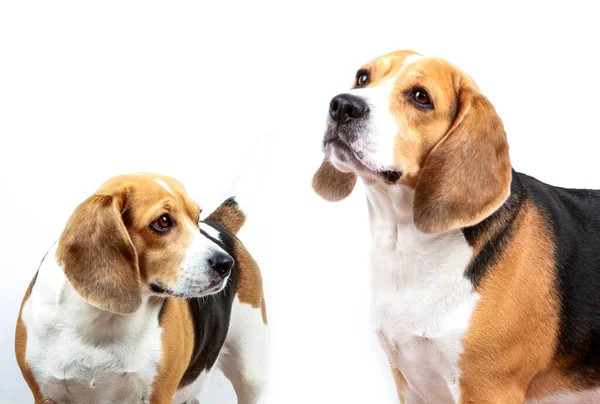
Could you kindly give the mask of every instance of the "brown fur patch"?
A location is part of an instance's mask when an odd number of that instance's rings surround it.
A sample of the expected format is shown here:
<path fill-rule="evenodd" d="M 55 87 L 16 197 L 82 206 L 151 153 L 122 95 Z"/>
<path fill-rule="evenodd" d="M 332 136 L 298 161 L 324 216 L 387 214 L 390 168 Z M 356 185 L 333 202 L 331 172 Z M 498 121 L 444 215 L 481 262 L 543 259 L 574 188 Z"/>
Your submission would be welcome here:
<path fill-rule="evenodd" d="M 187 301 L 183 299 L 168 298 L 167 302 L 161 317 L 160 325 L 162 329 L 161 339 L 162 343 L 162 356 L 157 368 L 157 373 L 153 381 L 150 403 L 172 403 L 173 397 L 177 391 L 180 382 L 190 362 L 194 345 L 194 335 L 193 322 L 188 307 Z"/>
<path fill-rule="evenodd" d="M 543 216 L 532 203 L 525 201 L 515 224 L 514 235 L 500 258 L 482 281 L 476 291 L 482 296 L 472 316 L 468 332 L 463 340 L 464 351 L 459 362 L 461 373 L 460 385 L 461 391 L 461 404 L 492 403 L 523 403 L 529 385 L 535 377 L 548 369 L 553 360 L 559 323 L 559 302 L 555 287 L 553 244 L 549 236 L 550 230 Z"/>
<path fill-rule="evenodd" d="M 237 239 L 234 249 L 236 254 L 235 258 L 239 266 L 240 272 L 237 290 L 237 295 L 241 303 L 249 304 L 255 308 L 261 308 L 264 323 L 267 324 L 266 309 L 263 293 L 262 280 L 261 274 L 258 265 L 240 241 Z"/>
<path fill-rule="evenodd" d="M 44 402 L 44 400 L 39 387 L 29 366 L 26 360 L 27 332 L 26 327 L 22 319 L 22 313 L 23 307 L 29 298 L 37 277 L 37 272 L 36 274 L 30 283 L 22 302 L 17 322 L 15 337 L 15 351 L 17 362 L 24 378 L 33 394 L 35 403 L 40 404 Z"/>

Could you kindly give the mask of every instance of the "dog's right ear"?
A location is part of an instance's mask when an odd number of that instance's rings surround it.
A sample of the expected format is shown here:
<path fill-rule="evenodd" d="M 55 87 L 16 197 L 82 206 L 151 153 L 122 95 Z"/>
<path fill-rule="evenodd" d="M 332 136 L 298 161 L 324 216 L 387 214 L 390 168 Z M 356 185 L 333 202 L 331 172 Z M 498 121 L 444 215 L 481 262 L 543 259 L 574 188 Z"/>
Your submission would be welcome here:
<path fill-rule="evenodd" d="M 78 206 L 68 221 L 66 227 L 61 236 L 56 254 L 58 261 L 62 266 L 66 277 L 77 292 L 85 301 L 92 305 L 117 314 L 129 314 L 134 312 L 142 305 L 141 285 L 137 254 L 122 218 L 122 212 L 125 206 L 126 190 L 121 190 L 110 194 L 95 194 Z"/>
<path fill-rule="evenodd" d="M 357 181 L 357 174 L 344 172 L 337 169 L 326 159 L 325 159 L 313 177 L 312 186 L 315 192 L 327 201 L 336 202 L 346 198 L 352 191 Z"/>

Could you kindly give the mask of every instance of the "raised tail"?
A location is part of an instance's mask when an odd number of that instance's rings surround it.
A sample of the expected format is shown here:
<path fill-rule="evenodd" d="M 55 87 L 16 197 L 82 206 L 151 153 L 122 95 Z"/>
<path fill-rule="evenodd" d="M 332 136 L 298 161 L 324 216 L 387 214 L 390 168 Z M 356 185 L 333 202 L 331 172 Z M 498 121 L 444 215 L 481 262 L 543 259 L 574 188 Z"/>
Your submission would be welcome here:
<path fill-rule="evenodd" d="M 236 201 L 235 197 L 230 197 L 223 202 L 219 207 L 206 218 L 206 221 L 216 223 L 224 227 L 234 234 L 237 234 L 244 224 L 246 220 L 246 216 Z"/>
<path fill-rule="evenodd" d="M 247 216 L 256 200 L 256 196 L 260 194 L 265 174 L 270 162 L 273 139 L 270 135 L 266 135 L 259 138 L 245 162 L 241 166 L 239 170 L 240 174 L 233 190 L 229 192 L 229 197 L 204 220 L 221 225 L 231 232 L 237 234 L 245 223 Z"/>

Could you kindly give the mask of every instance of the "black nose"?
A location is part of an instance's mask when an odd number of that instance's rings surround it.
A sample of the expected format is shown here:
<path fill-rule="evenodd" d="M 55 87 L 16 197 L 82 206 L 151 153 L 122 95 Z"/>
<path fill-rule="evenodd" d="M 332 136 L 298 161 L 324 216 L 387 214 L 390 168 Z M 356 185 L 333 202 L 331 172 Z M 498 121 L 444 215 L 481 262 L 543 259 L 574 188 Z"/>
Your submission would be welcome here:
<path fill-rule="evenodd" d="M 229 273 L 233 267 L 235 262 L 233 258 L 227 254 L 217 253 L 212 256 L 208 261 L 211 268 L 224 277 L 229 274 Z"/>
<path fill-rule="evenodd" d="M 330 103 L 329 113 L 332 119 L 336 121 L 340 125 L 348 122 L 354 119 L 359 119 L 364 117 L 369 113 L 369 108 L 366 102 L 362 98 L 349 94 L 340 94 L 333 98 Z"/>

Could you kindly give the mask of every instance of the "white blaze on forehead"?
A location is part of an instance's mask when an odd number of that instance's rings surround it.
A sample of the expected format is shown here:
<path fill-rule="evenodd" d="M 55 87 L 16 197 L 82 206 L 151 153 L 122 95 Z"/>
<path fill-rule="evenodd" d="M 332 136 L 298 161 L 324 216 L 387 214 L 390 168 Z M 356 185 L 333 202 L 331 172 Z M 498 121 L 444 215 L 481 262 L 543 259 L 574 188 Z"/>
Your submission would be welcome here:
<path fill-rule="evenodd" d="M 425 58 L 424 56 L 416 54 L 414 54 L 407 57 L 406 56 L 404 63 L 398 72 L 394 77 L 394 79 L 408 66 L 416 62 L 417 61 Z"/>
<path fill-rule="evenodd" d="M 158 179 L 159 180 L 155 180 L 156 182 L 168 192 L 172 195 L 174 194 L 170 188 L 167 183 L 162 180 Z"/>
<path fill-rule="evenodd" d="M 219 231 L 213 227 L 205 223 L 200 222 L 199 225 L 200 230 L 202 231 L 212 238 L 221 241 Z"/>

